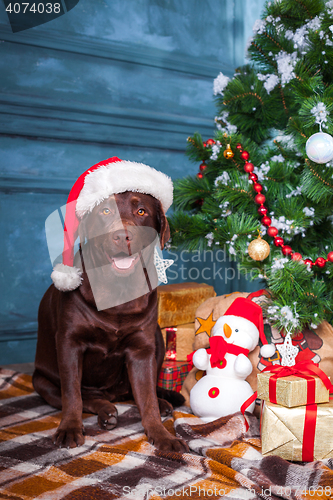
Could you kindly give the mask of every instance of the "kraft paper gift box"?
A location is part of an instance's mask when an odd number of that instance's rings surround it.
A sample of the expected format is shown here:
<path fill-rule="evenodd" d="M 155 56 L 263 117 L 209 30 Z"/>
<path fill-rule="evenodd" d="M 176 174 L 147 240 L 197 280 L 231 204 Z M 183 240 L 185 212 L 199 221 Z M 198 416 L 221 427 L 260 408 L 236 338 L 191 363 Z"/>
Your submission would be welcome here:
<path fill-rule="evenodd" d="M 261 429 L 262 451 L 262 456 L 273 455 L 277 455 L 284 459 L 292 461 L 306 461 L 321 460 L 333 457 L 333 400 L 327 403 L 308 405 L 290 408 L 268 402 L 263 403 L 261 418 Z"/>
<path fill-rule="evenodd" d="M 157 286 L 158 302 L 158 322 L 161 328 L 177 326 L 194 322 L 195 318 L 195 313 L 198 307 L 209 298 L 217 296 L 213 287 L 206 284 L 201 284 L 193 282 L 175 284 Z"/>
<path fill-rule="evenodd" d="M 193 322 L 188 324 L 182 325 L 176 327 L 166 328 L 162 329 L 162 334 L 166 350 L 165 359 L 168 360 L 187 361 L 187 355 L 193 351 L 193 345 L 195 337 L 195 326 Z"/>
<path fill-rule="evenodd" d="M 276 403 L 288 407 L 294 407 L 308 404 L 307 403 L 308 391 L 308 384 L 307 379 L 292 375 L 277 378 L 276 385 Z M 269 372 L 262 372 L 257 375 L 257 397 L 262 400 L 269 401 L 271 400 L 270 395 L 269 382 L 273 374 Z M 323 382 L 319 377 L 313 376 L 315 383 L 315 403 L 324 403 L 329 401 L 329 391 L 325 386 Z"/>
<path fill-rule="evenodd" d="M 162 367 L 159 377 L 157 386 L 170 390 L 174 390 L 178 392 L 181 390 L 183 383 L 187 375 L 191 368 L 191 364 L 186 361 L 164 361 Z"/>

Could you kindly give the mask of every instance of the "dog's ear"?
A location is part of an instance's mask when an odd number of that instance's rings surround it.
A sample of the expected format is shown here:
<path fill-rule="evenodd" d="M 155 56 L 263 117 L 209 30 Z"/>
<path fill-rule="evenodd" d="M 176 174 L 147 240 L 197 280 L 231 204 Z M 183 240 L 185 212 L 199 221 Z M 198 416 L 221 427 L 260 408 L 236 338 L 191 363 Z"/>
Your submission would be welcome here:
<path fill-rule="evenodd" d="M 160 243 L 161 249 L 163 249 L 165 245 L 165 244 L 170 238 L 170 231 L 169 224 L 165 215 L 164 211 L 160 202 L 158 202 L 157 217 L 159 225 L 159 227 L 158 231 L 160 235 Z"/>

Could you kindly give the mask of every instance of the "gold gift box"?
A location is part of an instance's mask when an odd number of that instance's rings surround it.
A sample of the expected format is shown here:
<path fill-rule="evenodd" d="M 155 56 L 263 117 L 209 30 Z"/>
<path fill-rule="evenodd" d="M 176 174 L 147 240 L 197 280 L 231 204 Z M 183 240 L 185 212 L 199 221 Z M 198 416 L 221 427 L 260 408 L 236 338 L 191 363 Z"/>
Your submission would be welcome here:
<path fill-rule="evenodd" d="M 208 299 L 208 298 L 216 296 L 216 294 L 213 287 L 206 284 L 201 284 L 193 282 L 175 284 L 157 286 L 158 302 L 158 322 L 161 328 L 177 326 L 194 322 L 195 318 L 195 314 L 197 307 Z"/>
<path fill-rule="evenodd" d="M 182 325 L 176 327 L 176 340 L 174 348 L 176 352 L 176 356 L 174 359 L 178 361 L 187 361 L 187 355 L 193 351 L 193 345 L 195 337 L 195 326 L 193 322 L 188 324 Z M 170 347 L 167 342 L 167 328 L 162 329 L 162 334 L 166 350 Z"/>
<path fill-rule="evenodd" d="M 268 402 L 264 402 L 262 410 L 261 423 L 262 456 L 277 455 L 284 459 L 292 461 L 302 461 L 302 445 L 306 410 L 306 406 L 302 406 L 290 408 Z M 333 401 L 317 405 L 317 415 L 314 447 L 313 460 L 320 460 L 333 457 Z"/>
<path fill-rule="evenodd" d="M 290 408 L 307 404 L 307 380 L 303 378 L 292 375 L 289 376 L 278 378 L 276 388 L 276 403 Z M 274 374 L 267 372 L 262 372 L 257 374 L 257 397 L 262 400 L 269 401 L 269 379 Z M 329 401 L 329 391 L 319 377 L 314 376 L 315 382 L 315 403 L 325 403 Z"/>

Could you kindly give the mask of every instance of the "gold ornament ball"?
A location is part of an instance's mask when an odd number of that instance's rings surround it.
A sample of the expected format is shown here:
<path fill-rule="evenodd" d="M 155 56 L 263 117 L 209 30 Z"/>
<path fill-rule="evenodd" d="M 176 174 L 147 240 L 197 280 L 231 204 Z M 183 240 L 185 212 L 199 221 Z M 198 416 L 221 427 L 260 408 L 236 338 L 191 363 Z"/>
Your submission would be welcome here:
<path fill-rule="evenodd" d="M 250 242 L 249 246 L 248 247 L 248 252 L 250 256 L 253 260 L 260 261 L 262 261 L 267 258 L 270 253 L 270 247 L 268 243 L 260 237 L 258 237 L 258 238 Z"/>
<path fill-rule="evenodd" d="M 230 144 L 227 144 L 227 147 L 223 153 L 224 157 L 227 159 L 231 159 L 234 155 L 234 154 L 230 146 Z"/>

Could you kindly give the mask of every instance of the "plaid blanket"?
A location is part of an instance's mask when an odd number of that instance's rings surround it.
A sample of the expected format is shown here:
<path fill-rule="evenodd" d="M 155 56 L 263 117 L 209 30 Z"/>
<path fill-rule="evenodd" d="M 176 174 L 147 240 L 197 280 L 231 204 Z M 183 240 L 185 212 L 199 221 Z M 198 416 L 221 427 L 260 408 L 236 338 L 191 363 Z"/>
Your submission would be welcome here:
<path fill-rule="evenodd" d="M 96 415 L 84 414 L 86 440 L 83 446 L 73 449 L 57 448 L 52 443 L 51 437 L 60 421 L 61 413 L 47 405 L 33 390 L 30 376 L 0 368 L 0 498 L 7 500 L 55 500 L 64 499 L 69 500 L 154 499 L 197 499 L 202 498 L 243 500 L 248 499 L 319 499 L 333 498 L 333 459 L 305 464 L 290 463 L 278 457 L 261 457 L 259 427 L 256 417 L 248 414 L 249 430 L 245 432 L 244 419 L 240 413 L 206 424 L 190 413 L 187 407 L 180 408 L 163 422 L 167 429 L 185 439 L 191 451 L 183 454 L 160 452 L 148 443 L 143 431 L 138 410 L 134 404 L 118 404 L 119 419 L 117 427 L 111 431 L 103 431 L 98 427 Z"/>

